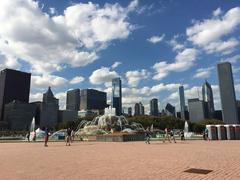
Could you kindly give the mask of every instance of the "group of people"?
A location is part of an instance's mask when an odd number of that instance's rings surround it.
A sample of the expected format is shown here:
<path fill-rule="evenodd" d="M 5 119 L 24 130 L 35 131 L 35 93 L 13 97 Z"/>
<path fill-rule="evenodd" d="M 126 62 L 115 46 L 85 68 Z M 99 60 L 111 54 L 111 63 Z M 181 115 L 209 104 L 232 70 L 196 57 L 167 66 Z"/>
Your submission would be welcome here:
<path fill-rule="evenodd" d="M 164 133 L 165 131 L 163 141 L 164 144 L 167 139 L 171 144 L 172 140 L 174 143 L 176 143 L 175 134 L 175 133 L 173 129 L 165 128 Z M 145 130 L 145 140 L 146 140 L 145 142 L 146 144 L 150 144 L 151 133 L 149 127 Z M 184 133 L 184 132 L 182 129 L 179 133 L 180 137 L 182 141 L 185 140 Z"/>
<path fill-rule="evenodd" d="M 164 144 L 167 139 L 171 144 L 171 140 L 175 141 L 173 142 L 176 143 L 174 131 L 172 128 L 171 130 L 167 128 L 166 127 L 164 131 L 165 131 L 164 139 L 163 140 Z"/>
<path fill-rule="evenodd" d="M 70 145 L 74 140 L 75 133 L 73 129 L 68 128 L 66 132 L 65 137 L 66 146 L 68 145 L 69 147 Z M 44 133 L 44 146 L 47 147 L 48 145 L 49 136 L 52 134 L 50 133 L 48 128 L 45 128 Z M 31 140 L 34 141 L 36 141 L 36 131 L 34 131 L 32 135 L 32 136 Z M 29 131 L 26 136 L 26 137 L 28 141 L 29 143 L 30 141 L 30 133 L 31 135 L 30 131 Z"/>
<path fill-rule="evenodd" d="M 73 129 L 68 128 L 66 132 L 65 137 L 66 146 L 70 146 L 71 144 L 72 142 L 73 144 L 75 133 Z M 48 144 L 47 146 L 49 135 L 50 137 L 50 134 L 47 128 L 45 130 L 45 134 L 44 141 L 45 139 L 44 143 L 45 142 L 44 144 L 47 148 Z"/>

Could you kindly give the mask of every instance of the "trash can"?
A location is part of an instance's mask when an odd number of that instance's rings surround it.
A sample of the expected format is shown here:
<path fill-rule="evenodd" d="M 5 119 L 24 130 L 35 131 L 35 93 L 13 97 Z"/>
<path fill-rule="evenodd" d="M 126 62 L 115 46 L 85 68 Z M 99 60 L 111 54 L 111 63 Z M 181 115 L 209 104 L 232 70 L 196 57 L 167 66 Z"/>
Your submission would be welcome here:
<path fill-rule="evenodd" d="M 236 140 L 240 140 L 240 125 L 233 125 L 233 126 L 235 129 L 235 138 Z"/>
<path fill-rule="evenodd" d="M 226 129 L 224 126 L 225 125 L 216 125 L 217 129 L 218 140 L 227 140 Z"/>
<path fill-rule="evenodd" d="M 210 140 L 217 140 L 217 129 L 215 125 L 206 125 L 206 127 L 208 130 L 208 136 Z"/>
<path fill-rule="evenodd" d="M 235 138 L 235 127 L 234 129 L 233 125 L 224 125 L 225 128 L 226 126 L 227 138 L 229 140 L 234 140 Z"/>

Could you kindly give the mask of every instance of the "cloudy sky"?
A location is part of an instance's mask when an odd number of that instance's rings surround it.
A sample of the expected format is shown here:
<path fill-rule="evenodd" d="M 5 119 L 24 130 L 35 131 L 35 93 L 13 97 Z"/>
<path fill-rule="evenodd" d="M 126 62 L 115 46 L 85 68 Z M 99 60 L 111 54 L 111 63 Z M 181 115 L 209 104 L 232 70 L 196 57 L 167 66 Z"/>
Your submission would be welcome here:
<path fill-rule="evenodd" d="M 149 100 L 154 97 L 159 98 L 161 108 L 169 102 L 178 107 L 179 102 L 178 91 L 179 85 L 184 85 L 186 98 L 201 97 L 201 86 L 205 79 L 213 86 L 215 105 L 218 110 L 221 106 L 219 98 L 216 64 L 222 61 L 230 61 L 233 66 L 236 94 L 240 100 L 240 83 L 240 2 L 236 0 L 229 1 L 225 0 L 195 0 L 189 1 L 167 0 L 118 0 L 95 0 L 91 1 L 79 0 L 0 0 L 0 67 L 17 69 L 32 73 L 30 101 L 41 100 L 43 91 L 44 93 L 49 85 L 60 100 L 61 108 L 64 108 L 66 91 L 75 88 L 93 88 L 108 92 L 108 100 L 111 95 L 111 79 L 115 77 L 121 77 L 123 89 L 123 103 L 125 107 L 131 106 L 135 103 L 141 101 L 149 110 Z"/>

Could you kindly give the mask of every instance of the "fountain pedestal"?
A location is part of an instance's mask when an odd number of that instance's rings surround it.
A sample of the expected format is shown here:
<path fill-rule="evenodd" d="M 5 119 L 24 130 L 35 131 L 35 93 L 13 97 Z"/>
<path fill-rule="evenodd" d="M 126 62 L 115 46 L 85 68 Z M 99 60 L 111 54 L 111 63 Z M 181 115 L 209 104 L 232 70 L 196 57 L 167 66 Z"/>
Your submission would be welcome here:
<path fill-rule="evenodd" d="M 118 142 L 135 141 L 142 141 L 146 138 L 145 137 L 144 133 L 113 133 L 113 134 L 97 135 L 96 138 L 97 141 L 106 142 Z"/>

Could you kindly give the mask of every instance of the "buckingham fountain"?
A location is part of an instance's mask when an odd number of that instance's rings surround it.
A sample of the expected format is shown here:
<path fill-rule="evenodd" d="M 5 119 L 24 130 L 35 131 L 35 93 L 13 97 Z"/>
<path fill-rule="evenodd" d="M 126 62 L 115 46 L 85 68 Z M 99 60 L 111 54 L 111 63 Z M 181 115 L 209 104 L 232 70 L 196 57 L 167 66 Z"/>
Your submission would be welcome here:
<path fill-rule="evenodd" d="M 95 137 L 97 141 L 130 141 L 143 140 L 144 138 L 144 130 L 143 126 L 139 123 L 134 122 L 130 123 L 128 121 L 125 116 L 116 116 L 115 113 L 115 108 L 108 107 L 110 108 L 105 108 L 105 110 L 104 115 L 99 116 L 95 117 L 92 121 L 87 121 L 85 120 L 81 121 L 77 128 L 77 130 L 75 134 L 77 137 L 88 139 L 88 140 L 94 137 Z"/>

